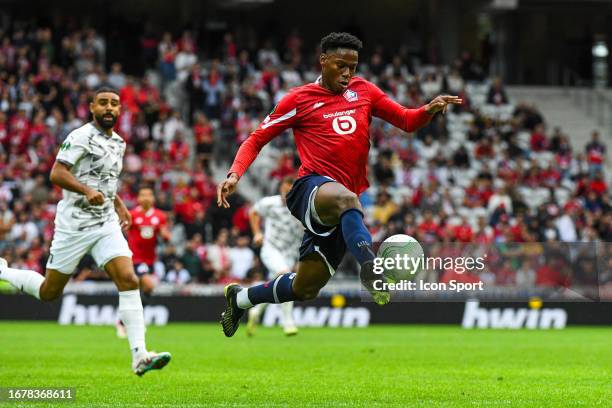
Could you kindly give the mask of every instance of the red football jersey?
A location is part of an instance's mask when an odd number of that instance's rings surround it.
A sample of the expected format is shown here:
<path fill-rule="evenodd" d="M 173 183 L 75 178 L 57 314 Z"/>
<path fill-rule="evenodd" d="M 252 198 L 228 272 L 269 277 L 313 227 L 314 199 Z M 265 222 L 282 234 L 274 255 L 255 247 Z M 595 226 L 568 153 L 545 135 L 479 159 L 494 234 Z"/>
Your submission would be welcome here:
<path fill-rule="evenodd" d="M 428 123 L 432 116 L 428 114 L 423 107 L 416 109 L 408 109 L 393 101 L 377 86 L 360 77 L 353 77 L 345 91 L 337 95 L 316 82 L 295 88 L 281 100 L 273 111 L 240 147 L 229 173 L 235 172 L 241 177 L 253 161 L 262 147 L 276 136 L 288 128 L 293 128 L 295 142 L 302 165 L 299 170 L 298 177 L 313 173 L 333 178 L 358 195 L 368 187 L 367 173 L 368 155 L 370 144 L 369 126 L 372 116 L 379 117 L 395 126 L 411 133 Z"/>
<path fill-rule="evenodd" d="M 139 206 L 130 211 L 132 218 L 132 224 L 128 234 L 128 244 L 133 253 L 133 264 L 145 263 L 151 266 L 155 261 L 157 240 L 162 226 L 166 225 L 166 216 L 162 211 L 155 208 L 151 208 L 146 212 Z"/>

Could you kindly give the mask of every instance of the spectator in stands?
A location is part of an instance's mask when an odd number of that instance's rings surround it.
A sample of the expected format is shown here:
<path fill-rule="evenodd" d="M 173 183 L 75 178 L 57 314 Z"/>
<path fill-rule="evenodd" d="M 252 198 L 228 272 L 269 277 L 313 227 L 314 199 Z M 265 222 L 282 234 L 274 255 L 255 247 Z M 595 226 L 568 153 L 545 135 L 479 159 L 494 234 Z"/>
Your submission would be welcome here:
<path fill-rule="evenodd" d="M 230 249 L 228 245 L 228 238 L 229 234 L 227 229 L 220 230 L 214 243 L 207 248 L 207 257 L 214 271 L 215 279 L 220 279 L 228 276 L 231 266 Z"/>
<path fill-rule="evenodd" d="M 185 41 L 179 49 L 174 60 L 174 67 L 176 71 L 176 76 L 180 83 L 184 83 L 189 75 L 193 67 L 197 62 L 197 56 L 194 51 L 194 44 L 190 41 Z"/>
<path fill-rule="evenodd" d="M 508 98 L 505 90 L 503 86 L 501 78 L 497 77 L 493 81 L 490 87 L 487 98 L 487 103 L 495 105 L 503 105 L 508 104 Z"/>
<path fill-rule="evenodd" d="M 239 236 L 236 241 L 236 246 L 229 249 L 229 255 L 231 263 L 230 277 L 236 280 L 241 281 L 246 279 L 248 271 L 252 268 L 255 256 L 253 250 L 249 247 L 250 239 L 248 236 Z"/>
<path fill-rule="evenodd" d="M 190 277 L 189 280 L 191 281 L 195 281 L 199 280 L 203 272 L 203 269 L 201 259 L 197 252 L 197 248 L 198 244 L 195 240 L 188 241 L 184 252 L 180 259 L 180 260 L 184 267 L 188 272 Z"/>
<path fill-rule="evenodd" d="M 395 202 L 391 199 L 391 195 L 385 190 L 383 190 L 378 192 L 376 202 L 373 209 L 372 214 L 372 219 L 377 222 L 383 225 L 387 223 L 390 218 L 398 212 L 399 208 Z"/>
<path fill-rule="evenodd" d="M 164 278 L 164 281 L 171 283 L 182 285 L 187 283 L 191 281 L 191 276 L 188 270 L 186 269 L 181 261 L 177 259 L 174 262 L 171 269 L 167 271 L 167 272 Z"/>
<path fill-rule="evenodd" d="M 219 73 L 215 64 L 213 62 L 213 66 L 201 85 L 204 93 L 204 111 L 209 118 L 214 119 L 220 119 L 221 113 L 221 107 L 223 96 L 225 92 L 225 87 L 223 79 Z"/>
<path fill-rule="evenodd" d="M 606 160 L 606 146 L 599 141 L 599 132 L 593 131 L 590 142 L 585 146 L 585 151 L 591 175 L 601 171 Z"/>

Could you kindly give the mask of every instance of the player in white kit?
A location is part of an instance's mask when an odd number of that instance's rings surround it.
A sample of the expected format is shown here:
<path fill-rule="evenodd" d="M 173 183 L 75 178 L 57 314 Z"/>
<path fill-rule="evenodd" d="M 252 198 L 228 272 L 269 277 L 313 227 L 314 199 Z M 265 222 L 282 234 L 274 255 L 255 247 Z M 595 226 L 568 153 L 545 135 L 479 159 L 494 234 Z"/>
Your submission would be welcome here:
<path fill-rule="evenodd" d="M 253 242 L 257 245 L 261 245 L 260 258 L 270 273 L 270 279 L 293 271 L 299 256 L 299 250 L 303 235 L 303 228 L 299 220 L 290 213 L 285 202 L 286 195 L 292 187 L 294 181 L 292 177 L 285 177 L 280 185 L 280 195 L 265 197 L 255 203 L 249 214 L 251 227 L 254 234 Z M 295 335 L 298 331 L 293 318 L 293 302 L 281 303 L 283 322 L 283 328 L 286 335 Z M 247 335 L 252 336 L 266 304 L 260 304 L 249 309 L 247 328 Z M 261 218 L 265 220 L 264 233 L 261 232 Z"/>
<path fill-rule="evenodd" d="M 44 277 L 35 271 L 9 268 L 5 259 L 0 258 L 0 280 L 6 280 L 16 287 L 42 301 L 52 301 L 60 296 L 82 257 L 90 252 L 99 267 L 105 269 L 119 290 L 119 317 L 125 324 L 132 355 L 132 371 L 139 376 L 153 369 L 163 368 L 171 359 L 170 353 L 156 353 L 147 351 L 145 344 L 145 329 L 143 311 L 138 285 L 138 279 L 134 271 L 131 259 L 132 255 L 122 231 L 128 229 L 131 224 L 130 213 L 116 192 L 126 146 L 124 140 L 112 130 L 120 113 L 120 101 L 118 92 L 110 88 L 100 88 L 95 93 L 90 106 L 93 120 L 70 133 L 61 146 L 50 174 L 50 181 L 63 189 L 63 197 L 57 207 L 54 235 Z"/>

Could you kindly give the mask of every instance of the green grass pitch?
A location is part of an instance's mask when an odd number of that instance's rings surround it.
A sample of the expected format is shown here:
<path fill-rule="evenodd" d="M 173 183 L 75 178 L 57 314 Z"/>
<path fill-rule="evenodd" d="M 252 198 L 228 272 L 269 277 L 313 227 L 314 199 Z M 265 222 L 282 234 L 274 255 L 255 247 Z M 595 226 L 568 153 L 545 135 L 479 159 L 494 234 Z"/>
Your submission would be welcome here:
<path fill-rule="evenodd" d="M 448 326 L 376 326 L 365 329 L 302 329 L 297 337 L 285 338 L 279 329 L 259 329 L 254 338 L 246 338 L 243 326 L 231 340 L 224 337 L 219 326 L 210 324 L 175 324 L 147 329 L 148 344 L 151 349 L 173 352 L 173 361 L 162 371 L 151 372 L 140 378 L 130 373 L 128 341 L 115 338 L 114 327 L 63 327 L 50 323 L 5 323 L 0 323 L 0 387 L 76 387 L 76 402 L 58 405 L 66 407 L 145 407 L 303 407 L 509 406 L 612 406 L 612 328 L 573 328 L 557 331 L 464 330 Z M 45 402 L 20 406 L 51 406 Z M 1 406 L 19 406 L 13 402 Z"/>

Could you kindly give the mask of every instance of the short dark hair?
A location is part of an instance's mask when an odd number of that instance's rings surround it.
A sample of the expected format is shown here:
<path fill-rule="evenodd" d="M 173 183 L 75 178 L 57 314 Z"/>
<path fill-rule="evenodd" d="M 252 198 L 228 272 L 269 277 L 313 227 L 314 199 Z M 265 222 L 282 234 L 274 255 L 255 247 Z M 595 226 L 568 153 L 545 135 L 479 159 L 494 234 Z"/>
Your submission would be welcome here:
<path fill-rule="evenodd" d="M 151 190 L 154 194 L 155 192 L 155 190 L 153 185 L 149 183 L 144 183 L 138 186 L 138 192 L 142 191 L 143 190 Z"/>
<path fill-rule="evenodd" d="M 351 34 L 347 33 L 330 33 L 321 39 L 321 52 L 326 52 L 330 50 L 334 50 L 340 48 L 347 48 L 350 50 L 360 51 L 363 46 L 360 39 Z"/>
<path fill-rule="evenodd" d="M 120 95 L 118 90 L 112 87 L 108 86 L 104 86 L 97 88 L 94 92 L 93 98 L 95 101 L 96 96 L 101 93 L 113 93 L 117 95 L 118 96 Z"/>
<path fill-rule="evenodd" d="M 362 48 L 362 42 L 358 38 L 351 34 L 344 32 L 333 32 L 322 38 L 320 45 L 323 53 L 325 53 L 329 50 L 344 48 L 351 49 L 359 52 Z"/>

